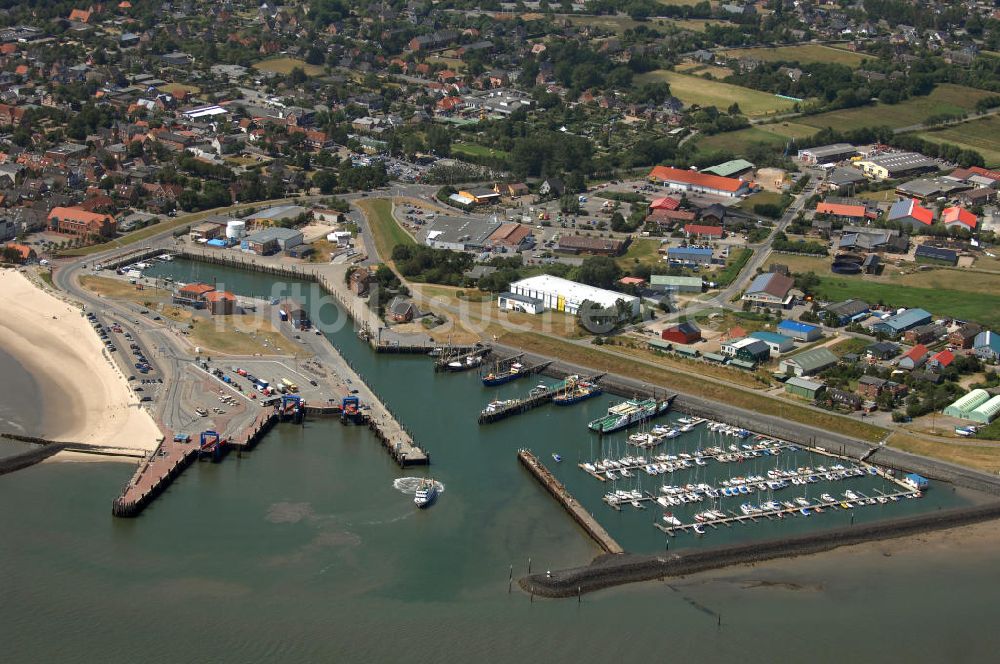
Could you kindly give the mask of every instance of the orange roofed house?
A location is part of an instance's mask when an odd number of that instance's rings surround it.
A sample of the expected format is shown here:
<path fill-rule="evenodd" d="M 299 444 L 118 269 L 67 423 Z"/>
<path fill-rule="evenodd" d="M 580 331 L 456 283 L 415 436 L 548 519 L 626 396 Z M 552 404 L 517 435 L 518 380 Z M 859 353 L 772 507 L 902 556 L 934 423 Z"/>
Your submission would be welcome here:
<path fill-rule="evenodd" d="M 116 231 L 116 221 L 113 215 L 91 212 L 75 207 L 54 207 L 47 217 L 50 230 L 81 237 L 92 236 L 111 237 Z"/>
<path fill-rule="evenodd" d="M 699 193 L 731 197 L 741 196 L 749 193 L 749 186 L 747 182 L 738 179 L 700 173 L 693 171 L 664 166 L 655 166 L 648 175 L 649 180 L 672 188 Z"/>

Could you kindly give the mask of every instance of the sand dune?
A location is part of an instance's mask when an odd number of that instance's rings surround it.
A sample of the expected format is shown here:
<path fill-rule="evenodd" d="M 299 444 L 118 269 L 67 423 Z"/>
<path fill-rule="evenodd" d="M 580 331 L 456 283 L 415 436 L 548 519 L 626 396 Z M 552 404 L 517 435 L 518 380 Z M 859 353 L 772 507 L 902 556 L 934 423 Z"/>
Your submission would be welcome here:
<path fill-rule="evenodd" d="M 22 274 L 14 270 L 0 270 L 0 343 L 31 375 L 38 384 L 42 395 L 41 407 L 43 414 L 40 430 L 26 433 L 49 439 L 152 450 L 161 436 L 156 424 L 129 388 L 126 379 L 108 358 L 103 346 L 80 310 L 37 288 Z M 17 389 L 18 377 L 4 377 L 4 389 Z"/>

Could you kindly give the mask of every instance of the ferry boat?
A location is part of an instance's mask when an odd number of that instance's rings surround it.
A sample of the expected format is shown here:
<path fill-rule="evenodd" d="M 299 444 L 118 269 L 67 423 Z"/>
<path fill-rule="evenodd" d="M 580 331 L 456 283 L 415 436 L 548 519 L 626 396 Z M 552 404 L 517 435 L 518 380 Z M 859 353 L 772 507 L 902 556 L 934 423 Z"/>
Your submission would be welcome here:
<path fill-rule="evenodd" d="M 414 502 L 418 508 L 426 508 L 434 501 L 437 496 L 438 491 L 436 482 L 432 479 L 424 479 L 416 490 L 414 498 Z"/>
<path fill-rule="evenodd" d="M 672 399 L 661 401 L 651 399 L 631 399 L 610 407 L 606 416 L 591 421 L 588 426 L 591 430 L 600 433 L 610 433 L 647 420 L 665 413 L 669 409 Z"/>
<path fill-rule="evenodd" d="M 494 370 L 482 377 L 482 382 L 484 386 L 496 386 L 504 384 L 526 375 L 523 364 L 516 362 L 504 370 Z"/>
<path fill-rule="evenodd" d="M 563 386 L 553 398 L 553 403 L 562 406 L 571 405 L 601 394 L 603 390 L 597 385 L 593 383 L 580 380 L 580 376 L 573 375 L 566 378 Z"/>

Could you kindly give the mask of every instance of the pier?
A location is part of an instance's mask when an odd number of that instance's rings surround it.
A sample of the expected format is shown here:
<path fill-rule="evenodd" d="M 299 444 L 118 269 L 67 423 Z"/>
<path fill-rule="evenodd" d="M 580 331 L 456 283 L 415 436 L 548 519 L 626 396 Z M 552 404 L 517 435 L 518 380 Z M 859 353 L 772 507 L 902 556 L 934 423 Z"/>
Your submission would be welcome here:
<path fill-rule="evenodd" d="M 434 360 L 434 372 L 451 371 L 465 371 L 481 367 L 481 360 L 493 351 L 489 346 L 484 346 L 478 345 L 471 347 L 471 350 L 461 350 L 460 347 L 449 347 L 443 351 L 439 357 Z M 469 364 L 465 361 L 472 358 L 478 358 L 477 362 L 473 364 Z M 451 362 L 460 362 L 461 366 L 457 367 L 450 366 Z"/>
<path fill-rule="evenodd" d="M 478 420 L 480 425 L 492 423 L 514 415 L 523 413 L 551 401 L 566 385 L 565 380 L 555 385 L 550 387 L 543 392 L 520 399 L 515 399 L 510 403 L 494 409 L 484 409 L 480 414 Z M 585 382 L 596 383 L 602 379 L 605 374 L 599 374 L 582 380 Z"/>
<path fill-rule="evenodd" d="M 535 456 L 532 452 L 523 449 L 518 451 L 518 458 L 521 463 L 564 508 L 604 552 L 612 554 L 621 554 L 625 551 L 610 535 L 572 496 L 568 491 Z"/>

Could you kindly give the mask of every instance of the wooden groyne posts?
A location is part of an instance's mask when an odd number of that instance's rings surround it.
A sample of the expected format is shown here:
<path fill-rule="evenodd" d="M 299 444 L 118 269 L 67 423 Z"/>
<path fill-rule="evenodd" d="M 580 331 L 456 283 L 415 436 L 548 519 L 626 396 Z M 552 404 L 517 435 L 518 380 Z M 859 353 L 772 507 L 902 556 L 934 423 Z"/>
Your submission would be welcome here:
<path fill-rule="evenodd" d="M 604 552 L 612 554 L 621 554 L 625 551 L 610 535 L 572 496 L 568 491 L 535 456 L 532 452 L 524 449 L 518 451 L 518 458 L 521 463 L 564 508 Z"/>
<path fill-rule="evenodd" d="M 565 385 L 565 381 L 543 391 L 522 399 L 517 399 L 507 405 L 492 409 L 484 409 L 480 414 L 478 420 L 480 425 L 492 423 L 514 415 L 523 413 L 551 401 Z M 599 374 L 592 377 L 586 378 L 585 382 L 595 383 L 602 379 L 604 374 Z M 538 365 L 543 368 L 549 364 Z"/>

